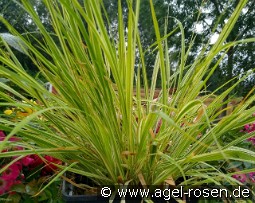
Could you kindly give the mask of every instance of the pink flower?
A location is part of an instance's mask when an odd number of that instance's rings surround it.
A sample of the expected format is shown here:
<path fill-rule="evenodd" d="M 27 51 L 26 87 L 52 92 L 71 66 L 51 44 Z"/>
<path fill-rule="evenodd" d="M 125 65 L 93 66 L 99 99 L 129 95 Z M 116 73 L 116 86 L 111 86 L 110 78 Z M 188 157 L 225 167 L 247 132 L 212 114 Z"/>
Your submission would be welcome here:
<path fill-rule="evenodd" d="M 242 183 L 246 182 L 247 178 L 245 174 L 236 174 L 231 176 L 237 180 Z"/>
<path fill-rule="evenodd" d="M 29 156 L 27 156 L 23 158 L 22 157 L 21 162 L 23 166 L 27 166 L 34 162 L 34 159 Z"/>
<path fill-rule="evenodd" d="M 4 194 L 6 190 L 7 183 L 8 182 L 1 177 L 0 178 L 0 195 Z"/>
<path fill-rule="evenodd" d="M 2 137 L 6 137 L 5 136 L 4 132 L 0 130 L 0 138 Z"/>
<path fill-rule="evenodd" d="M 246 139 L 254 145 L 255 145 L 255 137 L 251 137 L 251 138 Z"/>
<path fill-rule="evenodd" d="M 242 132 L 250 133 L 255 131 L 255 123 L 251 124 L 246 124 L 243 129 L 244 130 L 239 131 Z M 255 137 L 250 137 L 252 138 L 248 138 L 247 141 L 251 142 L 254 146 L 255 144 Z"/>
<path fill-rule="evenodd" d="M 16 146 L 12 148 L 14 151 L 24 150 L 24 148 L 20 146 Z"/>
<path fill-rule="evenodd" d="M 62 161 L 53 157 L 46 155 L 44 157 L 46 160 L 46 165 L 43 170 L 44 173 L 48 173 L 52 172 L 57 169 L 58 169 L 58 167 L 54 165 L 55 164 L 61 165 L 62 163 Z M 55 163 L 53 164 L 51 163 Z"/>
<path fill-rule="evenodd" d="M 248 124 L 247 123 L 244 127 L 244 131 L 248 132 L 250 129 L 250 125 Z"/>
<path fill-rule="evenodd" d="M 4 140 L 6 136 L 3 131 L 0 130 L 0 141 L 3 141 Z M 19 138 L 14 136 L 12 137 L 7 141 L 14 141 L 12 142 L 18 141 L 21 139 Z"/>
<path fill-rule="evenodd" d="M 18 168 L 20 172 L 22 169 L 22 163 L 19 162 L 21 161 L 18 161 L 14 163 Z"/>
<path fill-rule="evenodd" d="M 20 170 L 18 162 L 16 163 L 15 163 L 10 166 L 3 172 L 2 177 L 6 179 L 5 180 L 9 181 L 13 181 L 14 180 L 19 176 L 20 172 Z"/>
<path fill-rule="evenodd" d="M 11 187 L 13 183 L 14 182 L 7 179 L 5 178 L 7 177 L 0 177 L 0 195 L 5 194 L 3 193 L 9 192 Z"/>
<path fill-rule="evenodd" d="M 44 163 L 42 159 L 38 155 L 34 154 L 29 156 L 31 157 L 30 158 L 34 159 L 32 160 L 34 161 L 30 162 L 29 167 L 30 170 L 34 169 L 34 168 L 43 164 Z"/>
<path fill-rule="evenodd" d="M 14 142 L 16 141 L 20 141 L 21 139 L 21 138 L 13 136 L 14 137 L 12 137 L 8 140 Z"/>
<path fill-rule="evenodd" d="M 248 175 L 251 182 L 255 183 L 255 172 L 250 172 Z"/>

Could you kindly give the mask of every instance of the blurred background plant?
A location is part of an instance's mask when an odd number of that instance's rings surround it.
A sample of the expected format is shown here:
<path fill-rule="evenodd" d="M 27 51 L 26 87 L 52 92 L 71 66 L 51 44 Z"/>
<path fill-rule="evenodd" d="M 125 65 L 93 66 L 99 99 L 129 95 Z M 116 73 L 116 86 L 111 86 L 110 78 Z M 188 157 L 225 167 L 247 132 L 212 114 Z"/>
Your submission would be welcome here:
<path fill-rule="evenodd" d="M 118 1 L 118 9 L 117 32 L 113 33 L 109 31 L 110 21 L 103 6 L 103 1 L 51 0 L 43 1 L 48 11 L 53 30 L 50 33 L 30 1 L 22 0 L 22 8 L 30 16 L 40 36 L 40 40 L 28 34 L 24 35 L 16 30 L 1 16 L 1 20 L 11 33 L 23 42 L 19 44 L 26 56 L 31 60 L 45 80 L 51 82 L 58 94 L 50 94 L 40 82 L 25 70 L 6 40 L 2 38 L 4 48 L 0 50 L 0 59 L 1 63 L 0 76 L 9 80 L 23 91 L 18 91 L 1 81 L 0 85 L 3 90 L 0 94 L 2 101 L 0 105 L 6 108 L 11 106 L 16 109 L 32 108 L 33 112 L 17 122 L 6 117 L 0 117 L 0 128 L 9 133 L 0 144 L 0 150 L 7 148 L 14 134 L 22 138 L 14 143 L 21 142 L 25 150 L 15 151 L 15 157 L 36 154 L 41 156 L 50 155 L 67 164 L 60 173 L 53 174 L 58 178 L 65 170 L 89 177 L 96 185 L 152 185 L 175 184 L 178 188 L 181 184 L 189 187 L 201 185 L 225 185 L 244 184 L 235 179 L 235 174 L 231 168 L 223 170 L 221 163 L 237 161 L 246 164 L 250 164 L 250 168 L 241 168 L 243 174 L 254 172 L 255 153 L 252 149 L 239 145 L 244 141 L 253 137 L 255 133 L 241 134 L 240 129 L 247 123 L 254 123 L 255 117 L 249 116 L 255 112 L 254 101 L 254 88 L 248 93 L 230 114 L 220 117 L 227 110 L 225 106 L 229 101 L 230 93 L 240 84 L 250 77 L 249 71 L 237 79 L 235 78 L 209 92 L 206 88 L 213 74 L 233 47 L 254 42 L 254 38 L 246 38 L 231 42 L 227 39 L 246 5 L 247 0 L 239 1 L 232 13 L 222 27 L 217 40 L 211 45 L 209 39 L 201 48 L 196 57 L 191 60 L 189 56 L 196 38 L 196 33 L 187 41 L 184 26 L 173 17 L 174 26 L 172 31 L 160 30 L 153 1 L 148 1 L 156 39 L 148 48 L 144 49 L 139 28 L 140 1 L 126 1 L 127 9 L 122 11 L 122 1 Z M 175 72 L 171 68 L 171 60 L 172 52 L 167 42 L 177 38 L 172 38 L 177 30 L 180 38 L 179 56 L 175 63 Z M 145 56 L 151 49 L 155 55 L 152 76 L 148 79 Z M 230 132 L 238 132 L 238 136 L 228 142 L 223 141 Z M 157 100 L 153 100 L 156 86 L 160 86 L 161 90 Z M 1 158 L 13 155 L 11 151 L 0 154 Z M 207 98 L 214 98 L 211 103 L 205 105 Z M 38 102 L 39 106 L 30 101 L 31 97 Z M 127 19 L 123 17 L 123 12 L 127 13 Z M 45 120 L 37 118 L 41 115 Z M 0 169 L 0 173 L 4 173 L 4 169 Z M 31 42 L 30 37 L 37 43 Z M 54 182 L 54 177 L 50 182 Z"/>

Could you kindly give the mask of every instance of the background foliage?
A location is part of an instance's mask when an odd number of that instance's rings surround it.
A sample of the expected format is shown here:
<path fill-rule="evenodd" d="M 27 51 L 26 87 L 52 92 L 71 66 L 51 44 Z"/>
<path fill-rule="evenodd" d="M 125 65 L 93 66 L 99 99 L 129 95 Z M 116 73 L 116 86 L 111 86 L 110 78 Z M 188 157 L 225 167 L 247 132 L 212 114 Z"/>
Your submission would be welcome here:
<path fill-rule="evenodd" d="M 174 29 L 175 23 L 174 17 L 182 22 L 185 32 L 185 41 L 193 44 L 188 60 L 191 61 L 198 56 L 199 52 L 204 44 L 214 35 L 215 39 L 221 31 L 224 24 L 232 12 L 239 1 L 237 0 L 226 0 L 218 1 L 214 0 L 206 1 L 202 0 L 196 1 L 188 0 L 184 1 L 154 0 L 155 10 L 161 32 L 164 33 L 166 19 L 168 18 L 167 30 L 170 31 Z M 235 83 L 246 71 L 251 70 L 249 78 L 238 85 L 231 93 L 240 96 L 245 96 L 254 85 L 254 77 L 252 71 L 255 66 L 254 58 L 255 50 L 254 42 L 249 44 L 240 44 L 233 47 L 229 50 L 223 61 L 218 65 L 221 67 L 216 70 L 208 82 L 208 86 L 207 90 L 212 91 L 216 89 L 217 85 L 222 85 L 231 78 L 236 77 L 229 85 Z M 37 28 L 29 16 L 15 1 L 0 0 L 0 12 L 20 33 L 31 32 L 36 32 Z M 249 1 L 240 16 L 238 20 L 226 41 L 228 42 L 248 38 L 254 36 L 255 30 L 255 20 L 254 1 Z M 151 28 L 153 24 L 152 18 L 149 11 L 150 9 L 149 1 L 143 1 L 141 5 L 139 28 L 141 36 L 141 43 L 146 48 L 150 46 L 155 40 L 155 34 Z M 174 72 L 178 66 L 178 62 L 181 36 L 179 31 L 176 31 L 174 35 L 168 41 L 168 46 L 171 53 L 171 68 Z M 117 1 L 109 0 L 104 0 L 105 7 L 107 11 L 111 23 L 108 28 L 112 33 L 116 33 L 117 27 L 117 18 L 116 14 L 117 8 Z M 48 12 L 41 0 L 31 1 L 47 30 L 51 32 L 52 28 Z M 147 68 L 147 73 L 150 79 L 153 72 L 154 63 L 156 55 L 151 49 L 145 56 L 145 61 Z M 18 58 L 20 57 L 24 67 L 34 75 L 39 71 L 30 60 L 25 56 L 17 52 Z M 125 22 L 127 22 L 127 5 L 124 0 L 122 5 L 123 9 L 123 17 Z M 7 30 L 3 24 L 0 24 L 0 32 L 6 32 Z M 40 40 L 40 36 L 35 34 L 35 37 Z M 192 39 L 195 33 L 195 39 Z M 113 36 L 117 39 L 117 35 Z M 14 10 L 18 12 L 11 12 Z"/>

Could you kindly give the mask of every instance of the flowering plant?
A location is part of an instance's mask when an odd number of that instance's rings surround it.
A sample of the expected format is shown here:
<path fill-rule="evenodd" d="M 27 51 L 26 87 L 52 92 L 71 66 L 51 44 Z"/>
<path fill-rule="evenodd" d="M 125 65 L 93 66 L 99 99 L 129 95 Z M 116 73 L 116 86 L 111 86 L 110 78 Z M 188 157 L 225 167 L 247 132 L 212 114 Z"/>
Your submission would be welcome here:
<path fill-rule="evenodd" d="M 248 167 L 250 168 L 246 163 L 246 166 L 240 165 L 239 167 L 237 170 L 236 168 L 237 174 L 231 176 L 240 182 L 246 184 L 250 184 L 255 185 L 255 171 L 247 173 L 247 174 L 242 173 L 242 174 L 237 172 L 241 169 L 238 169 L 240 168 L 244 169 Z M 255 131 L 255 123 L 249 123 L 251 124 L 246 124 L 240 132 L 242 132 L 248 134 L 249 134 Z M 251 150 L 254 150 L 255 146 L 255 136 L 254 136 L 247 138 L 248 143 L 245 144 L 247 144 L 247 148 L 254 148 Z M 253 115 L 254 117 L 254 114 Z"/>
<path fill-rule="evenodd" d="M 30 115 L 34 112 L 35 112 L 35 109 L 30 106 L 28 107 L 19 108 L 21 107 L 6 108 L 8 109 L 4 110 L 4 114 L 8 116 L 13 118 L 18 119 L 26 117 Z M 37 105 L 36 101 L 32 100 L 30 100 L 30 102 L 36 105 Z M 22 101 L 22 103 L 26 104 L 28 102 Z"/>
<path fill-rule="evenodd" d="M 232 176 L 234 178 L 240 182 L 243 183 L 248 183 L 255 184 L 255 172 L 251 172 L 247 174 L 236 174 Z"/>
<path fill-rule="evenodd" d="M 247 133 L 250 133 L 255 131 L 255 123 L 251 123 L 253 124 L 246 124 L 243 129 L 243 130 L 240 131 Z M 255 136 L 251 137 L 246 140 L 249 141 L 254 147 L 255 145 Z"/>
<path fill-rule="evenodd" d="M 37 195 L 40 190 L 42 186 L 49 182 L 53 174 L 58 172 L 58 168 L 57 165 L 61 165 L 62 163 L 60 160 L 48 155 L 40 156 L 36 154 L 32 154 L 21 157 L 14 156 L 5 158 L 0 161 L 0 167 L 5 170 L 0 175 L 0 196 L 6 198 L 15 202 L 21 202 L 29 197 L 37 201 L 42 202 L 47 200 L 53 200 L 57 201 L 58 197 L 58 182 L 53 184 L 41 193 Z M 24 150 L 24 147 L 15 144 L 16 140 L 17 141 L 22 139 L 14 136 L 8 140 L 10 144 L 2 152 L 2 153 L 14 151 Z M 0 141 L 3 141 L 6 137 L 4 132 L 0 130 Z"/>
<path fill-rule="evenodd" d="M 241 170 L 249 170 L 249 168 L 252 168 L 253 164 L 244 163 L 240 163 L 240 162 L 238 163 L 234 163 L 235 167 L 233 170 L 235 171 L 235 174 L 231 176 L 242 184 L 248 185 L 252 187 L 252 189 L 255 185 L 255 171 L 244 173 L 245 172 L 241 172 Z M 253 152 L 255 148 L 255 136 L 250 136 L 241 144 L 245 146 L 245 148 L 250 148 Z M 240 131 L 240 133 L 244 133 L 248 135 L 255 131 L 255 123 L 245 124 L 244 126 Z M 231 163 L 230 164 L 231 166 Z M 232 164 L 233 166 L 233 163 Z"/>

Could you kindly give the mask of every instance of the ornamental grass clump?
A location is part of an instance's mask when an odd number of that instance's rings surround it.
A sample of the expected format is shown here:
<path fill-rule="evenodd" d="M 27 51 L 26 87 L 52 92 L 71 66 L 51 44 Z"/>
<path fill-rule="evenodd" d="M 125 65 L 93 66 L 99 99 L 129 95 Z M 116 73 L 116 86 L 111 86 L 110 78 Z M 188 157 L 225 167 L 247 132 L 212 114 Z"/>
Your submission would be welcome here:
<path fill-rule="evenodd" d="M 58 166 L 63 169 L 56 177 L 62 175 L 66 170 L 88 177 L 98 186 L 109 185 L 158 185 L 169 184 L 178 186 L 183 185 L 189 187 L 205 184 L 206 185 L 243 184 L 231 176 L 237 174 L 222 169 L 218 162 L 230 162 L 234 160 L 252 164 L 251 168 L 243 170 L 242 173 L 254 172 L 255 153 L 251 150 L 237 146 L 243 141 L 253 137 L 255 133 L 244 134 L 238 131 L 244 124 L 255 122 L 255 117 L 249 116 L 255 111 L 255 107 L 250 107 L 255 97 L 252 90 L 229 115 L 219 118 L 224 110 L 225 100 L 231 92 L 247 75 L 221 93 L 217 94 L 222 87 L 204 96 L 200 96 L 209 79 L 231 46 L 254 41 L 254 39 L 246 39 L 234 42 L 225 42 L 247 1 L 240 1 L 222 30 L 216 43 L 212 46 L 208 43 L 191 63 L 186 62 L 192 45 L 186 42 L 183 27 L 178 21 L 175 28 L 181 32 L 181 45 L 180 58 L 176 72 L 170 71 L 170 54 L 167 44 L 172 32 L 163 36 L 159 30 L 152 0 L 150 0 L 151 12 L 157 41 L 149 47 L 157 53 L 150 86 L 146 75 L 145 56 L 147 52 L 142 46 L 138 28 L 140 0 L 128 1 L 128 15 L 127 24 L 124 23 L 122 12 L 122 1 L 118 0 L 118 40 L 114 39 L 107 29 L 104 19 L 107 19 L 101 0 L 85 1 L 81 4 L 76 0 L 45 0 L 44 3 L 48 10 L 54 31 L 48 32 L 31 4 L 27 0 L 22 0 L 22 8 L 26 10 L 37 27 L 42 39 L 35 45 L 30 43 L 29 36 L 16 32 L 14 28 L 1 17 L 11 33 L 20 38 L 23 52 L 27 54 L 40 71 L 41 76 L 53 85 L 58 94 L 52 94 L 46 90 L 42 84 L 25 71 L 6 42 L 2 40 L 5 48 L 0 50 L 0 76 L 6 78 L 24 91 L 17 91 L 1 82 L 0 85 L 3 90 L 0 94 L 5 102 L 1 102 L 1 107 L 34 108 L 28 117 L 12 120 L 6 115 L 0 117 L 0 128 L 9 133 L 0 144 L 0 151 L 9 144 L 8 140 L 15 134 L 22 138 L 23 151 L 17 151 L 16 156 L 24 156 L 32 154 L 49 155 L 61 160 L 66 166 Z M 233 140 L 224 144 L 221 139 L 231 131 L 236 131 L 240 134 Z M 153 100 L 158 75 L 161 79 L 161 91 L 157 100 Z M 10 151 L 0 154 L 1 158 L 11 156 Z M 210 104 L 205 105 L 206 98 L 214 98 Z M 218 57 L 216 65 L 212 66 L 212 60 Z M 39 106 L 30 101 L 31 97 L 38 102 Z M 169 96 L 170 89 L 176 90 Z M 141 98 L 141 88 L 145 94 Z"/>

